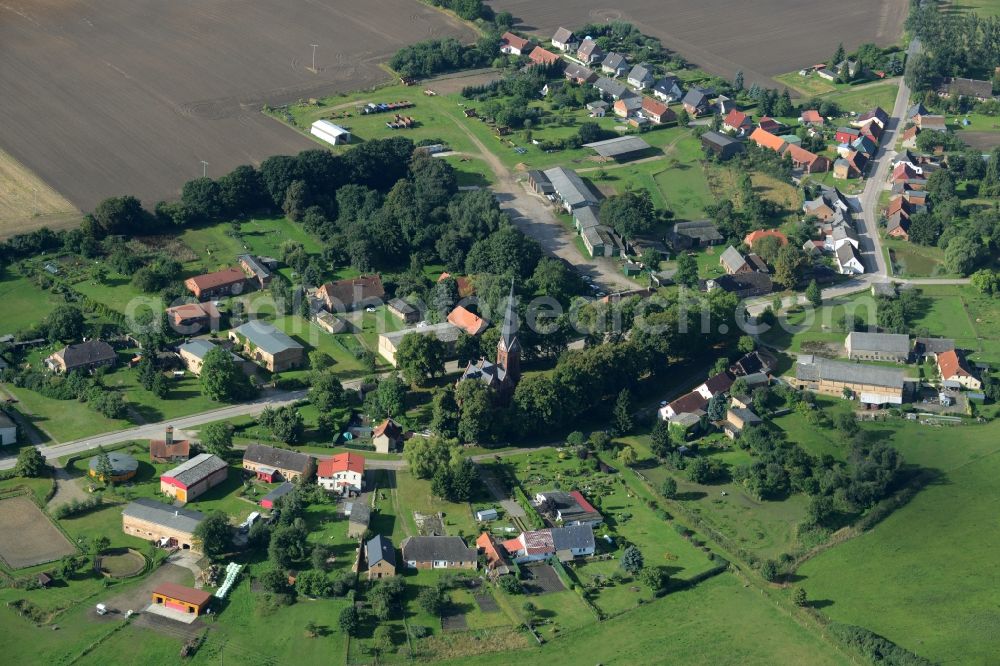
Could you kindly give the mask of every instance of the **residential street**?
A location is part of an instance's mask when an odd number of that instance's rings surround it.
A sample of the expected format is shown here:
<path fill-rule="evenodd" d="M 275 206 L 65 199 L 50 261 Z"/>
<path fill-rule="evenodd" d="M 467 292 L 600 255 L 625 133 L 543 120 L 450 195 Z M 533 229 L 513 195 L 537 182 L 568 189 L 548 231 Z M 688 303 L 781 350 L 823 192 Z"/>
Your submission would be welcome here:
<path fill-rule="evenodd" d="M 900 76 L 898 93 L 885 132 L 880 140 L 880 147 L 869 171 L 864 190 L 857 200 L 862 212 L 861 216 L 855 220 L 860 244 L 860 250 L 868 273 L 880 276 L 888 276 L 889 272 L 882 249 L 878 228 L 879 213 L 878 208 L 879 198 L 885 187 L 893 159 L 897 153 L 893 150 L 898 129 L 903 123 L 904 116 L 909 105 L 910 91 L 903 77 Z M 908 48 L 908 56 L 912 57 L 920 51 L 919 39 L 913 38 Z"/>

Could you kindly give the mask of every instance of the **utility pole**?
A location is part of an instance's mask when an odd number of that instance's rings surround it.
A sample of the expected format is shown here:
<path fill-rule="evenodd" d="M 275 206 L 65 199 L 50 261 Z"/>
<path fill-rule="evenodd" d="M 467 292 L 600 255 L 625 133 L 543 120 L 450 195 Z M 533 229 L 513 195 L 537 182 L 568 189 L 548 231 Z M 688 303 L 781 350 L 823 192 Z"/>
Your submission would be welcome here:
<path fill-rule="evenodd" d="M 311 70 L 314 74 L 318 73 L 316 66 L 316 50 L 318 46 L 317 44 L 311 44 L 312 50 L 312 65 Z"/>
<path fill-rule="evenodd" d="M 203 167 L 203 177 L 207 177 L 207 167 L 209 163 L 207 161 L 201 160 L 201 163 Z"/>

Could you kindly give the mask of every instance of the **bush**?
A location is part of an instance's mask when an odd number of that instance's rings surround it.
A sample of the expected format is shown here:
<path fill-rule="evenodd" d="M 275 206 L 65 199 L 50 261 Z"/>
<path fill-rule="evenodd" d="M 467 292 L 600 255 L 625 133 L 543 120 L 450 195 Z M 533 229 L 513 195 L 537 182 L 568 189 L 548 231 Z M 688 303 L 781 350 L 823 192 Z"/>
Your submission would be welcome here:
<path fill-rule="evenodd" d="M 911 652 L 887 639 L 864 628 L 851 625 L 836 623 L 831 623 L 828 627 L 834 635 L 869 658 L 874 664 L 888 666 L 930 666 L 932 662 L 916 654 Z"/>
<path fill-rule="evenodd" d="M 96 494 L 82 501 L 74 499 L 67 503 L 56 507 L 52 514 L 58 519 L 61 519 L 80 514 L 101 507 L 103 503 L 103 499 L 101 494 Z"/>

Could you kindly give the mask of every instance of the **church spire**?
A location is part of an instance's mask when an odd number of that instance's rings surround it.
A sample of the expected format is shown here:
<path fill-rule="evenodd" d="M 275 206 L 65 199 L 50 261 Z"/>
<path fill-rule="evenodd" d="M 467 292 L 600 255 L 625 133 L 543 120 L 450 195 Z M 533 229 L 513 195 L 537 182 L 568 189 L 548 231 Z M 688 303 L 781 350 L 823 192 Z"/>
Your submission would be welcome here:
<path fill-rule="evenodd" d="M 518 324 L 514 298 L 514 286 L 512 281 L 500 337 L 497 348 L 497 363 L 504 371 L 503 379 L 505 387 L 510 392 L 520 379 L 520 359 L 521 347 L 516 333 Z"/>
<path fill-rule="evenodd" d="M 517 321 L 516 312 L 514 308 L 514 283 L 512 278 L 502 329 L 501 343 L 508 353 L 514 350 L 515 348 L 519 350 L 519 343 L 516 335 L 517 325 Z"/>

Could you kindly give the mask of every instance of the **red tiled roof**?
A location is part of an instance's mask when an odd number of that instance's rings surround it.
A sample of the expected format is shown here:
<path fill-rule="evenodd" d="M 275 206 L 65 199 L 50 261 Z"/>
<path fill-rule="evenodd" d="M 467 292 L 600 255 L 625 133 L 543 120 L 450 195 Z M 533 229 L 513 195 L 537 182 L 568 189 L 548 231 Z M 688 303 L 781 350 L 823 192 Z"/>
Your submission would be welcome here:
<path fill-rule="evenodd" d="M 809 109 L 802 112 L 800 119 L 802 122 L 817 123 L 823 123 L 823 118 L 817 110 L 813 109 Z"/>
<path fill-rule="evenodd" d="M 246 276 L 241 269 L 233 267 L 226 269 L 189 278 L 185 281 L 185 286 L 190 290 L 196 293 L 203 291 L 237 283 L 245 280 Z"/>
<path fill-rule="evenodd" d="M 762 116 L 758 124 L 760 128 L 770 132 L 776 130 L 781 127 L 781 123 L 768 116 Z"/>
<path fill-rule="evenodd" d="M 642 104 L 642 110 L 657 116 L 662 116 L 666 114 L 670 111 L 669 107 L 663 103 L 648 97 L 643 97 Z"/>
<path fill-rule="evenodd" d="M 707 401 L 698 391 L 693 391 L 669 403 L 669 407 L 673 410 L 675 414 L 680 414 L 689 412 L 693 412 L 704 409 L 707 405 Z"/>
<path fill-rule="evenodd" d="M 159 585 L 153 590 L 153 594 L 157 594 L 183 602 L 199 606 L 203 606 L 209 602 L 211 598 L 211 594 L 202 590 L 196 589 L 170 582 L 164 582 Z"/>
<path fill-rule="evenodd" d="M 596 509 L 590 504 L 578 490 L 575 490 L 570 492 L 571 497 L 575 499 L 578 505 L 585 511 L 594 513 L 598 513 Z"/>
<path fill-rule="evenodd" d="M 558 55 L 548 51 L 540 46 L 538 46 L 529 54 L 529 59 L 536 64 L 552 64 L 559 61 L 561 59 Z"/>
<path fill-rule="evenodd" d="M 734 128 L 741 128 L 748 120 L 748 115 L 734 108 L 726 116 L 724 120 L 724 125 Z"/>
<path fill-rule="evenodd" d="M 330 310 L 342 305 L 350 308 L 354 304 L 370 300 L 382 299 L 385 295 L 384 288 L 380 276 L 376 274 L 326 283 L 317 290 L 317 295 L 325 301 Z"/>
<path fill-rule="evenodd" d="M 759 127 L 750 134 L 750 140 L 762 147 L 771 149 L 777 152 L 781 152 L 786 143 L 783 139 Z"/>
<path fill-rule="evenodd" d="M 782 245 L 788 245 L 788 237 L 777 229 L 767 229 L 765 230 L 756 230 L 751 232 L 744 237 L 744 242 L 747 246 L 752 248 L 754 243 L 759 240 L 766 237 L 773 237 L 778 238 Z"/>
<path fill-rule="evenodd" d="M 524 532 L 521 536 L 523 537 L 526 554 L 537 554 L 555 552 L 554 543 L 550 529 L 539 530 Z"/>
<path fill-rule="evenodd" d="M 168 445 L 165 440 L 150 440 L 150 456 L 154 458 L 158 458 L 162 459 L 178 457 L 182 456 L 186 458 L 190 455 L 190 442 L 187 440 L 174 440 Z"/>
<path fill-rule="evenodd" d="M 502 564 L 506 563 L 506 558 L 503 546 L 491 534 L 484 532 L 477 538 L 476 543 L 477 548 L 483 550 L 487 560 L 490 565 Z"/>
<path fill-rule="evenodd" d="M 791 155 L 793 162 L 797 164 L 812 165 L 819 159 L 819 156 L 795 144 L 789 144 L 786 151 Z"/>
<path fill-rule="evenodd" d="M 947 380 L 953 377 L 971 377 L 972 373 L 965 367 L 964 359 L 954 350 L 949 350 L 938 354 L 937 359 L 939 369 L 943 379 Z"/>
<path fill-rule="evenodd" d="M 389 437 L 399 437 L 402 433 L 402 427 L 391 419 L 387 418 L 381 423 L 373 429 L 373 436 L 381 436 L 387 432 Z"/>
<path fill-rule="evenodd" d="M 530 40 L 522 38 L 510 32 L 505 32 L 501 37 L 501 41 L 519 50 L 523 51 L 527 46 L 531 44 Z"/>
<path fill-rule="evenodd" d="M 448 314 L 447 321 L 457 327 L 462 329 L 470 335 L 475 336 L 482 332 L 488 326 L 487 322 L 467 309 L 463 306 L 458 306 Z"/>
<path fill-rule="evenodd" d="M 365 458 L 359 454 L 351 452 L 337 454 L 330 458 L 319 462 L 317 475 L 320 477 L 331 477 L 338 472 L 349 471 L 364 474 Z"/>
<path fill-rule="evenodd" d="M 902 136 L 903 140 L 907 140 L 911 139 L 915 137 L 919 134 L 920 128 L 916 125 L 914 125 L 909 128 L 903 131 Z"/>

